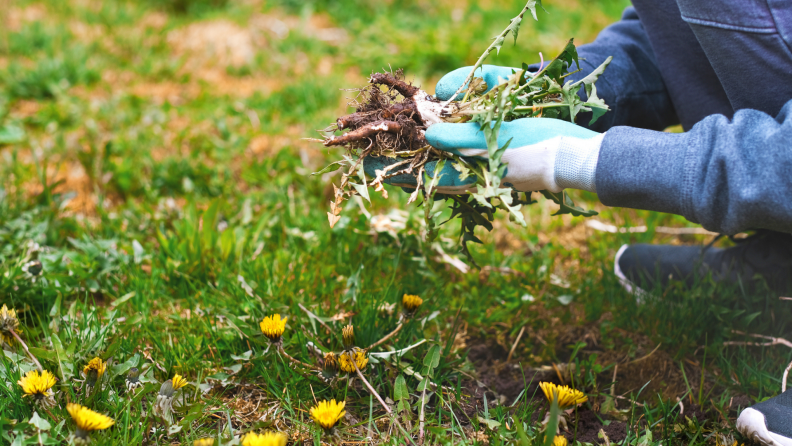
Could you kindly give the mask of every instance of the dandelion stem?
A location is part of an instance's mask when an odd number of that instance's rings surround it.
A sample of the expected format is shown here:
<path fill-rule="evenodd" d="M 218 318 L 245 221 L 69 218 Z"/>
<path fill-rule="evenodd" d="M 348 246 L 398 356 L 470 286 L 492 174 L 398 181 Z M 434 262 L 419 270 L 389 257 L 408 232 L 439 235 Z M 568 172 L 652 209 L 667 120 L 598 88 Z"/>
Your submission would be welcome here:
<path fill-rule="evenodd" d="M 386 411 L 392 420 L 394 422 L 401 432 L 410 443 L 410 444 L 415 445 L 414 441 L 402 426 L 387 404 L 383 400 L 381 397 L 366 379 L 357 366 L 357 364 L 353 361 L 357 374 L 372 395 L 376 397 L 379 402 Z"/>
<path fill-rule="evenodd" d="M 419 418 L 419 444 L 423 445 L 424 438 L 425 416 L 426 386 L 424 386 L 421 395 L 421 404 Z"/>
<path fill-rule="evenodd" d="M 45 407 L 43 407 L 43 410 L 48 414 L 55 424 L 59 423 L 59 419 L 53 415 L 49 409 Z"/>
<path fill-rule="evenodd" d="M 391 338 L 399 332 L 403 327 L 404 326 L 403 322 L 400 322 L 396 328 L 390 333 L 381 339 L 370 346 L 367 350 L 369 351 L 375 347 L 376 347 L 382 344 Z"/>
<path fill-rule="evenodd" d="M 293 357 L 286 353 L 282 346 L 278 346 L 278 351 L 291 362 L 293 363 L 309 369 L 312 370 L 319 370 L 318 368 L 305 363 Z"/>
<path fill-rule="evenodd" d="M 43 372 L 43 368 L 39 361 L 35 357 L 29 350 L 27 345 L 15 331 L 11 328 L 10 332 L 22 346 L 25 351 L 37 366 L 39 370 L 39 372 Z"/>

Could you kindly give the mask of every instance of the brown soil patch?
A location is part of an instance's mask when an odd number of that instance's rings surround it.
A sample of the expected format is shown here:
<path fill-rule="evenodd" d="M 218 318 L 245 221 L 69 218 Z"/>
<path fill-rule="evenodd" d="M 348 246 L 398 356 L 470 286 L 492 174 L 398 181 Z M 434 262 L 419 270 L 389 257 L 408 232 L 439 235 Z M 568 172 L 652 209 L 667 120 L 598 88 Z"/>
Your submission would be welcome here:
<path fill-rule="evenodd" d="M 476 369 L 475 378 L 464 382 L 464 393 L 470 397 L 461 403 L 466 416 L 473 417 L 483 409 L 484 395 L 491 406 L 495 402 L 510 406 L 524 389 L 527 397 L 540 405 L 540 418 L 546 408 L 543 392 L 538 387 L 539 382 L 546 381 L 558 384 L 570 384 L 569 371 L 573 366 L 568 365 L 571 353 L 568 346 L 578 342 L 587 344 L 578 353 L 578 358 L 586 358 L 596 353 L 598 365 L 609 368 L 597 376 L 599 392 L 609 392 L 615 368 L 617 372 L 614 388 L 617 406 L 622 409 L 629 406 L 631 398 L 641 390 L 639 401 L 652 403 L 661 397 L 664 401 L 675 401 L 687 393 L 688 389 L 684 378 L 686 374 L 693 395 L 698 396 L 702 370 L 700 364 L 689 359 L 680 363 L 647 337 L 620 330 L 608 341 L 615 344 L 606 349 L 600 344 L 598 324 L 574 325 L 553 324 L 539 333 L 528 334 L 528 329 L 521 343 L 531 343 L 531 339 L 538 339 L 542 332 L 555 348 L 556 363 L 536 367 L 526 365 L 541 359 L 517 349 L 510 362 L 505 362 L 509 352 L 508 339 L 501 340 L 497 332 L 480 339 L 467 339 L 463 345 L 468 345 L 468 358 Z M 600 428 L 604 430 L 612 442 L 620 441 L 626 437 L 626 424 L 598 412 L 606 396 L 598 396 L 595 388 L 581 389 L 589 394 L 589 402 L 578 410 L 577 439 L 584 442 L 601 443 L 598 435 Z M 702 422 L 708 419 L 719 419 L 721 415 L 735 417 L 740 409 L 752 405 L 752 400 L 744 396 L 734 396 L 727 414 L 719 414 L 708 404 L 701 408 L 696 406 L 691 398 L 684 399 L 685 414 Z M 708 396 L 715 386 L 714 369 L 708 365 L 704 378 L 703 394 Z M 574 423 L 569 423 L 571 432 L 564 433 L 570 440 L 574 434 Z"/>
<path fill-rule="evenodd" d="M 256 50 L 265 46 L 266 42 L 261 34 L 255 34 L 231 21 L 225 20 L 215 20 L 206 22 L 198 22 L 169 32 L 166 39 L 176 57 L 183 57 L 187 58 L 184 69 L 188 71 L 192 71 L 202 66 L 240 67 L 252 62 L 255 56 Z"/>
<path fill-rule="evenodd" d="M 571 422 L 569 431 L 561 433 L 571 442 L 574 439 L 583 443 L 604 444 L 604 440 L 599 438 L 599 431 L 603 430 L 612 444 L 623 441 L 627 436 L 627 423 L 620 421 L 613 420 L 606 415 L 598 414 L 585 408 L 577 413 L 577 423 Z M 610 422 L 606 425 L 605 426 L 605 422 Z M 575 419 L 573 414 L 573 420 Z"/>
<path fill-rule="evenodd" d="M 16 117 L 21 118 L 27 118 L 33 116 L 38 113 L 42 106 L 43 105 L 39 102 L 31 100 L 18 100 L 13 103 L 11 110 L 11 114 Z"/>
<path fill-rule="evenodd" d="M 75 215 L 92 216 L 96 208 L 97 198 L 93 192 L 92 184 L 90 179 L 82 165 L 77 162 L 66 162 L 58 164 L 50 164 L 47 169 L 47 183 L 50 185 L 55 185 L 52 192 L 60 194 L 74 193 L 75 195 L 68 203 L 66 207 L 67 212 Z M 33 196 L 40 194 L 44 191 L 43 185 L 36 180 L 25 185 L 25 189 L 28 195 Z"/>
<path fill-rule="evenodd" d="M 12 7 L 8 8 L 12 1 L 6 0 L 0 0 L 0 8 L 5 11 L 8 11 L 4 14 L 0 13 L 5 20 L 5 25 L 9 31 L 15 32 L 20 30 L 24 24 L 43 20 L 46 15 L 46 8 L 40 4 L 31 5 L 24 8 Z"/>
<path fill-rule="evenodd" d="M 152 11 L 146 13 L 138 23 L 138 25 L 144 28 L 159 29 L 164 28 L 167 23 L 168 19 L 168 15 L 162 12 L 158 11 Z"/>

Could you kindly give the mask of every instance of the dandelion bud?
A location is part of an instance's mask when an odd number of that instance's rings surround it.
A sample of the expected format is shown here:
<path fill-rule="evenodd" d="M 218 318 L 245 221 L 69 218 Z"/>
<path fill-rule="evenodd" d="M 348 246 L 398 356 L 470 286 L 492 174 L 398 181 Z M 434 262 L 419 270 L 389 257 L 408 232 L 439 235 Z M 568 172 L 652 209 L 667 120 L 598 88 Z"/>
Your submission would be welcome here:
<path fill-rule="evenodd" d="M 10 346 L 14 339 L 12 332 L 19 333 L 19 321 L 15 310 L 11 309 L 9 310 L 5 304 L 0 309 L 0 346 L 5 343 Z"/>
<path fill-rule="evenodd" d="M 414 314 L 417 309 L 422 305 L 423 301 L 419 296 L 415 295 L 404 294 L 402 301 L 402 305 L 404 309 L 405 314 L 410 315 Z"/>
<path fill-rule="evenodd" d="M 351 324 L 346 326 L 342 329 L 342 333 L 343 343 L 345 349 L 351 349 L 355 344 L 355 340 L 354 329 Z"/>
<path fill-rule="evenodd" d="M 322 362 L 322 367 L 318 373 L 319 377 L 326 382 L 330 382 L 332 380 L 337 376 L 338 372 L 338 363 L 335 355 L 333 352 L 329 352 L 324 355 Z"/>
<path fill-rule="evenodd" d="M 24 269 L 28 272 L 27 273 L 34 277 L 39 276 L 43 269 L 42 263 L 38 260 L 32 260 L 26 264 Z"/>
<path fill-rule="evenodd" d="M 125 380 L 126 386 L 128 391 L 131 391 L 138 387 L 142 386 L 142 382 L 140 382 L 139 378 L 140 374 L 140 370 L 136 367 L 132 367 L 128 372 Z"/>
<path fill-rule="evenodd" d="M 175 390 L 173 384 L 173 380 L 169 379 L 162 384 L 160 389 L 159 392 L 159 396 L 161 396 L 167 398 L 172 398 L 175 392 Z"/>

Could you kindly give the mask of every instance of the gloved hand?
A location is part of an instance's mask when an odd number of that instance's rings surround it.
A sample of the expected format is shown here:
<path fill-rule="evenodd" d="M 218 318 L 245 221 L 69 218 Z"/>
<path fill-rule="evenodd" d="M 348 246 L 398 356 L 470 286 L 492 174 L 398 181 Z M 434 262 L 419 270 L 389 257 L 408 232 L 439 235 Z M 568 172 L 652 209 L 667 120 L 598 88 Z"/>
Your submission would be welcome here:
<path fill-rule="evenodd" d="M 502 124 L 498 136 L 499 147 L 511 141 L 501 160 L 508 163 L 502 185 L 510 186 L 519 191 L 531 191 L 546 190 L 556 193 L 567 187 L 596 192 L 594 180 L 600 145 L 604 135 L 565 121 L 548 118 L 524 118 Z M 487 158 L 488 152 L 485 138 L 478 123 L 439 123 L 429 126 L 425 135 L 428 143 L 434 147 L 464 157 Z M 470 177 L 463 181 L 459 177 L 459 173 L 450 163 L 446 163 L 438 184 L 438 193 L 459 194 L 471 189 L 476 178 Z M 451 71 L 439 81 L 436 87 L 436 97 L 441 100 L 446 100 L 456 91 L 469 72 L 470 66 Z M 498 78 L 506 79 L 516 68 L 485 65 L 475 74 L 485 79 L 489 90 L 498 84 Z M 400 160 L 395 159 L 370 157 L 364 160 L 364 168 L 369 175 L 375 175 L 375 171 Z M 416 187 L 415 177 L 406 174 L 387 179 L 387 183 L 404 187 Z M 429 163 L 426 168 L 428 174 L 434 177 L 435 163 Z"/>
<path fill-rule="evenodd" d="M 517 191 L 531 191 L 546 190 L 556 193 L 567 187 L 596 192 L 594 178 L 599 150 L 603 135 L 568 122 L 549 118 L 524 118 L 502 124 L 498 137 L 499 147 L 512 140 L 501 160 L 508 163 L 502 185 L 513 187 Z M 427 142 L 434 147 L 464 157 L 487 158 L 488 152 L 485 138 L 478 123 L 453 124 L 449 123 L 438 123 L 429 127 L 426 132 Z M 476 179 L 470 176 L 464 181 L 460 179 L 459 173 L 450 163 L 446 163 L 438 184 L 437 192 L 447 194 L 459 194 L 472 189 Z M 400 160 L 382 157 L 378 158 L 371 157 L 364 160 L 364 168 L 369 175 L 376 175 L 375 171 Z M 387 183 L 409 188 L 416 186 L 416 179 L 411 175 L 403 174 L 386 180 Z M 426 168 L 428 174 L 434 177 L 435 163 L 429 163 Z"/>

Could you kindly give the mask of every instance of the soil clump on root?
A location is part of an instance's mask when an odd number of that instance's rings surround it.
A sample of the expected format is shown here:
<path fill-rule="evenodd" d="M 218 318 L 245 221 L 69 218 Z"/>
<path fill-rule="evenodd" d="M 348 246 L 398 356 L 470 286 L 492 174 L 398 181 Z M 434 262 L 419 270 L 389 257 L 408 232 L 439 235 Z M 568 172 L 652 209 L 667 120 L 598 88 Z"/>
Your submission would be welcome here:
<path fill-rule="evenodd" d="M 354 113 L 337 118 L 335 129 L 328 130 L 348 130 L 344 135 L 328 137 L 324 142 L 324 146 L 343 146 L 359 151 L 361 155 L 388 156 L 419 150 L 427 145 L 423 133 L 429 125 L 424 120 L 419 111 L 414 98 L 422 90 L 403 80 L 403 70 L 398 70 L 395 74 L 385 73 L 373 73 L 369 80 L 370 86 L 357 90 L 359 94 L 350 105 L 356 109 Z"/>

